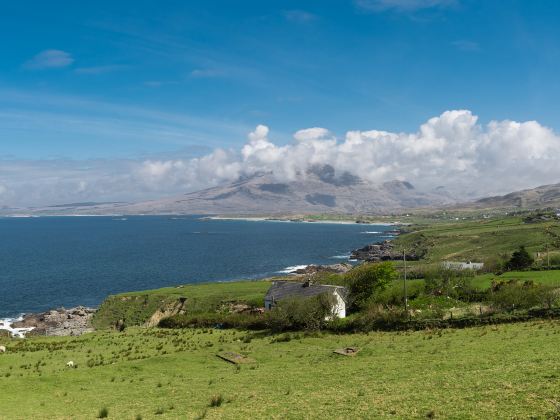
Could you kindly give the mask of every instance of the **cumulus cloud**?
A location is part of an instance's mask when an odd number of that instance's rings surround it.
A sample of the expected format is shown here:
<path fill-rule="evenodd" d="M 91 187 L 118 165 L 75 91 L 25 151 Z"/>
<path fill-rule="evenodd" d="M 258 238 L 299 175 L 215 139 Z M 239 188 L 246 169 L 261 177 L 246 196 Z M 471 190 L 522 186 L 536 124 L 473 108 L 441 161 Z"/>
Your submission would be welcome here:
<path fill-rule="evenodd" d="M 71 65 L 74 61 L 70 53 L 60 50 L 52 49 L 48 49 L 50 50 L 45 50 L 39 53 L 26 63 L 25 62 L 25 67 L 29 69 L 38 69 L 61 68 Z"/>
<path fill-rule="evenodd" d="M 560 181 L 560 169 L 554 164 L 560 157 L 560 136 L 536 122 L 493 121 L 486 125 L 478 124 L 478 118 L 466 109 L 445 112 L 421 125 L 416 133 L 396 133 L 376 130 L 364 131 L 350 131 L 341 139 L 337 139 L 325 128 L 316 127 L 300 130 L 294 134 L 295 142 L 287 145 L 277 145 L 269 139 L 269 128 L 260 124 L 248 137 L 248 141 L 239 152 L 220 149 L 202 158 L 181 162 L 158 162 L 158 167 L 167 164 L 164 176 L 159 169 L 154 177 L 176 181 L 178 171 L 189 185 L 203 186 L 206 178 L 211 186 L 262 171 L 273 172 L 278 179 L 288 180 L 306 175 L 307 170 L 314 165 L 330 164 L 340 173 L 349 172 L 371 182 L 378 183 L 396 179 L 409 180 L 422 189 L 431 189 L 442 185 L 459 195 L 474 195 L 479 196 Z M 154 162 L 144 162 L 144 167 L 152 167 Z"/>
<path fill-rule="evenodd" d="M 506 120 L 480 124 L 477 116 L 466 110 L 452 110 L 430 119 L 420 126 L 416 132 L 400 133 L 376 130 L 362 131 L 349 131 L 341 138 L 337 138 L 326 128 L 314 127 L 295 131 L 293 143 L 280 145 L 273 142 L 269 128 L 264 125 L 257 126 L 240 149 L 217 149 L 203 156 L 189 159 L 101 160 L 84 162 L 72 161 L 0 161 L 0 205 L 27 205 L 74 201 L 143 200 L 196 190 L 217 185 L 259 172 L 272 172 L 278 180 L 289 180 L 307 176 L 308 170 L 317 165 L 329 164 L 340 174 L 348 172 L 370 182 L 379 183 L 396 179 L 410 181 L 421 191 L 443 186 L 463 199 L 501 193 L 544 184 L 560 182 L 560 135 L 535 121 L 519 122 Z"/>

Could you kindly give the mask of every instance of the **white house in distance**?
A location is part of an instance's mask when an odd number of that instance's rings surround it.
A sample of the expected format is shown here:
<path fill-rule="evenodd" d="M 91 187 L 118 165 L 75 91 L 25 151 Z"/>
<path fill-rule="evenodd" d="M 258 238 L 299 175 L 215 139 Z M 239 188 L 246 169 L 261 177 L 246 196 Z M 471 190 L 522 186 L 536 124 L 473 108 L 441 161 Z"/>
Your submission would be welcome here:
<path fill-rule="evenodd" d="M 341 286 L 314 284 L 308 281 L 304 282 L 288 281 L 274 281 L 272 284 L 265 297 L 265 310 L 270 310 L 280 301 L 287 298 L 309 298 L 326 293 L 333 295 L 335 299 L 332 309 L 332 316 L 339 318 L 345 318 L 346 314 L 346 307 L 347 289 Z"/>
<path fill-rule="evenodd" d="M 443 267 L 447 269 L 464 270 L 480 270 L 484 267 L 484 263 L 477 263 L 469 261 L 467 262 L 456 262 L 444 261 L 442 264 Z"/>

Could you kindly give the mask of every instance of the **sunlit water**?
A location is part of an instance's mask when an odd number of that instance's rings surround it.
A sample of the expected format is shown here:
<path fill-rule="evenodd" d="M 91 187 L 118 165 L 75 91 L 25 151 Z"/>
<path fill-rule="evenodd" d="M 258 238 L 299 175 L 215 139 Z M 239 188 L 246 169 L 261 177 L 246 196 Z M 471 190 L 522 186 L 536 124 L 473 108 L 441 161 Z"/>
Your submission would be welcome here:
<path fill-rule="evenodd" d="M 307 264 L 331 264 L 347 260 L 350 250 L 385 239 L 390 226 L 375 225 L 204 220 L 194 217 L 139 216 L 135 217 L 72 217 L 0 218 L 0 318 L 17 316 L 22 313 L 36 312 L 62 306 L 69 307 L 77 305 L 97 306 L 108 294 L 188 283 L 261 278 Z"/>

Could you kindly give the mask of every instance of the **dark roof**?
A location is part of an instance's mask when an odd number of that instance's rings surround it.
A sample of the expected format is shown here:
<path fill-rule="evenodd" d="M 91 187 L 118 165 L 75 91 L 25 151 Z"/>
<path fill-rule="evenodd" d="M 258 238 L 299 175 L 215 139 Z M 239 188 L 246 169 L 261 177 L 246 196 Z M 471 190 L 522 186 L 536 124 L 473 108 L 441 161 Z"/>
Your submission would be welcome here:
<path fill-rule="evenodd" d="M 265 297 L 265 300 L 279 301 L 289 297 L 302 297 L 307 298 L 319 295 L 323 293 L 331 293 L 337 290 L 343 299 L 346 299 L 347 294 L 347 290 L 345 287 L 339 286 L 315 284 L 310 284 L 293 281 L 274 281 L 268 291 Z"/>

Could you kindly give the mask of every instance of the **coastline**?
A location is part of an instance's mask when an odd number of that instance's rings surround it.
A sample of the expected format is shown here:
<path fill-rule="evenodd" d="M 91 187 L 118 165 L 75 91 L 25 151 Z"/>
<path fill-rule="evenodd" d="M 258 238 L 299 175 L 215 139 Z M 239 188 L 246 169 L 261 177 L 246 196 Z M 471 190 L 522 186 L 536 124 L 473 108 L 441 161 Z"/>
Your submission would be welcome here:
<path fill-rule="evenodd" d="M 40 336 L 45 328 L 25 321 L 31 319 L 37 320 L 40 316 L 44 317 L 55 312 L 66 311 L 64 308 L 58 309 L 51 309 L 44 312 L 14 313 L 0 319 L 0 331 L 6 331 L 14 337 L 20 338 L 24 338 L 26 334 L 35 329 L 40 332 Z M 242 217 L 210 216 L 203 218 L 209 220 L 238 220 L 259 222 L 310 223 L 322 224 L 359 225 L 397 226 L 403 224 L 397 223 L 378 223 L 370 222 L 366 223 L 340 220 L 322 220 L 318 221 L 274 219 L 267 217 Z M 312 262 L 297 264 L 275 271 L 271 271 L 251 278 L 250 281 L 260 281 L 264 280 L 297 275 L 299 271 L 303 271 L 313 266 L 326 267 L 330 264 L 319 263 L 319 264 Z M 354 265 L 360 260 L 352 258 L 352 254 L 355 250 L 350 249 L 347 254 L 333 256 L 332 258 L 337 259 L 344 264 Z M 212 281 L 207 283 L 237 282 L 247 280 L 247 278 L 232 278 Z M 389 236 L 382 236 L 378 239 L 384 238 L 384 241 L 392 241 L 397 235 L 398 229 L 390 230 Z M 374 244 L 384 242 L 380 240 L 373 242 L 365 240 L 369 244 Z M 383 232 L 360 232 L 366 234 L 377 234 Z M 58 329 L 62 328 L 62 321 L 60 321 Z M 108 297 L 106 295 L 97 307 Z M 46 335 L 60 335 L 47 333 Z M 77 308 L 71 308 L 68 312 Z"/>
<path fill-rule="evenodd" d="M 390 226 L 401 226 L 406 224 L 399 222 L 390 222 L 372 221 L 364 222 L 356 220 L 355 221 L 349 220 L 333 220 L 326 219 L 322 220 L 296 219 L 288 219 L 268 217 L 247 217 L 225 216 L 202 216 L 200 220 L 222 220 L 239 221 L 262 222 L 271 222 L 294 223 L 332 224 L 351 225 L 367 225 Z"/>
<path fill-rule="evenodd" d="M 7 331 L 9 335 L 13 338 L 25 338 L 26 334 L 34 329 L 34 327 L 13 327 L 13 324 L 23 321 L 25 314 L 21 314 L 19 317 L 13 318 L 0 318 L 0 331 Z"/>

